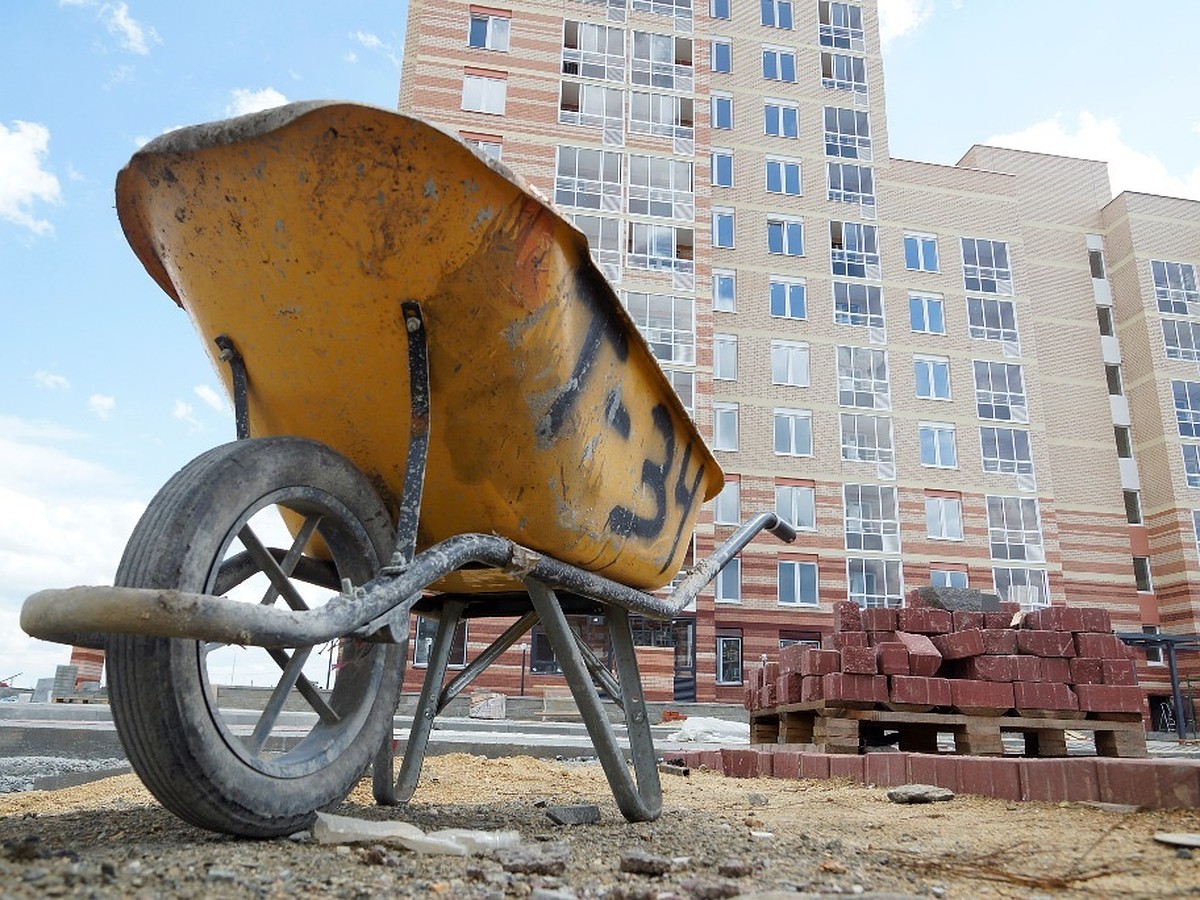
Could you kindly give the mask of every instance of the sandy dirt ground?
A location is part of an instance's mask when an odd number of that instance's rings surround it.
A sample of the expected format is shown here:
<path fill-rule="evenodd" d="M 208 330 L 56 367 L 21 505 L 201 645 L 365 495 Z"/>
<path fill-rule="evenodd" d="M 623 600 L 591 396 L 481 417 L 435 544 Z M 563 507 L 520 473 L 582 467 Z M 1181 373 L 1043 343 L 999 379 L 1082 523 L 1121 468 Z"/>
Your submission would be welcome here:
<path fill-rule="evenodd" d="M 1200 855 L 1155 842 L 1156 832 L 1200 832 L 1200 811 L 1117 811 L 1074 804 L 1015 803 L 965 796 L 937 804 L 909 806 L 890 803 L 884 789 L 834 782 L 728 778 L 703 770 L 664 776 L 664 813 L 655 823 L 628 824 L 620 817 L 598 765 L 456 754 L 428 759 L 417 795 L 409 806 L 384 810 L 372 804 L 369 782 L 363 782 L 336 812 L 364 818 L 404 820 L 424 828 L 516 829 L 521 835 L 521 855 L 422 856 L 391 845 L 319 845 L 306 833 L 268 842 L 239 840 L 194 829 L 160 808 L 132 774 L 54 792 L 0 795 L 0 896 L 170 897 L 396 896 L 578 898 L 770 898 L 811 894 L 960 897 L 1101 896 L 1200 896 Z M 546 804 L 597 804 L 599 824 L 556 826 L 546 815 Z"/>

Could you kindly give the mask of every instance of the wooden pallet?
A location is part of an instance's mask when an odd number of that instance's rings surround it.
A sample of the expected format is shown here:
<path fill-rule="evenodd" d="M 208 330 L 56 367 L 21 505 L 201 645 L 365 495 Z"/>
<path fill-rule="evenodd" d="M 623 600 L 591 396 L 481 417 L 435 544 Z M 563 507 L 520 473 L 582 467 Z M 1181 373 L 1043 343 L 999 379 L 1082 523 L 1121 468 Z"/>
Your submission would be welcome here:
<path fill-rule="evenodd" d="M 957 754 L 995 756 L 1004 755 L 1003 733 L 1010 732 L 1023 735 L 1025 756 L 1056 757 L 1067 756 L 1066 731 L 1091 735 L 1097 756 L 1128 758 L 1147 757 L 1144 726 L 1139 714 L 1092 714 L 1076 719 L 1079 714 L 1024 716 L 980 716 L 955 713 L 920 712 L 830 707 L 821 702 L 784 705 L 772 711 L 751 712 L 751 744 L 781 744 L 828 753 L 860 753 L 865 746 L 897 743 L 902 751 L 936 753 L 940 734 L 951 736 Z"/>

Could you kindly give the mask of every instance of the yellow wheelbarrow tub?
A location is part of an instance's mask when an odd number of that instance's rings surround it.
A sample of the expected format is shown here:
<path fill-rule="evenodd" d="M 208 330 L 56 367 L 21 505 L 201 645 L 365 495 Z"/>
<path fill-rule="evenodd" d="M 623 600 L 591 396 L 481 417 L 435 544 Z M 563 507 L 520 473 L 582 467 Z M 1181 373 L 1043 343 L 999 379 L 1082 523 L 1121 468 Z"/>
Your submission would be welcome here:
<path fill-rule="evenodd" d="M 230 337 L 247 365 L 250 435 L 297 435 L 325 442 L 370 476 L 394 508 L 402 489 L 411 418 L 403 301 L 419 302 L 427 328 L 431 401 L 430 440 L 417 550 L 459 533 L 493 533 L 634 588 L 655 589 L 679 570 L 700 505 L 722 489 L 723 474 L 615 293 L 592 262 L 584 236 L 511 172 L 421 119 L 349 103 L 306 103 L 165 134 L 139 151 L 117 177 L 117 210 L 127 238 L 150 275 L 191 317 L 230 396 L 233 382 L 214 342 L 219 334 Z M 443 588 L 491 591 L 512 584 L 494 574 L 465 572 Z"/>

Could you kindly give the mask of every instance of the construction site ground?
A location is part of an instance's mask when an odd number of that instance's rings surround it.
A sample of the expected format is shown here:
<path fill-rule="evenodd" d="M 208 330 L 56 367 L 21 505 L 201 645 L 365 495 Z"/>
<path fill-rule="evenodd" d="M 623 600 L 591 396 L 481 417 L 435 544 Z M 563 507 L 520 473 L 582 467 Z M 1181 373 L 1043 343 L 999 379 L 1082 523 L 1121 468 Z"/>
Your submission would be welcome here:
<path fill-rule="evenodd" d="M 970 796 L 926 805 L 897 805 L 880 788 L 830 781 L 730 778 L 701 769 L 687 776 L 664 775 L 664 812 L 656 822 L 629 824 L 620 817 L 598 764 L 517 757 L 492 759 L 455 752 L 428 759 L 416 797 L 407 807 L 376 808 L 365 780 L 337 813 L 364 818 L 405 820 L 423 828 L 516 829 L 526 858 L 424 856 L 391 846 L 335 846 L 316 844 L 308 834 L 270 841 L 239 840 L 194 829 L 159 807 L 132 774 L 65 789 L 0 795 L 0 896 L 183 897 L 398 896 L 484 898 L 771 898 L 818 894 L 960 897 L 1099 896 L 1195 896 L 1200 889 L 1200 852 L 1159 843 L 1156 833 L 1200 833 L 1200 810 L 1139 811 L 1074 804 L 1015 803 Z M 557 826 L 547 816 L 545 804 L 597 804 L 601 821 L 591 825 Z"/>

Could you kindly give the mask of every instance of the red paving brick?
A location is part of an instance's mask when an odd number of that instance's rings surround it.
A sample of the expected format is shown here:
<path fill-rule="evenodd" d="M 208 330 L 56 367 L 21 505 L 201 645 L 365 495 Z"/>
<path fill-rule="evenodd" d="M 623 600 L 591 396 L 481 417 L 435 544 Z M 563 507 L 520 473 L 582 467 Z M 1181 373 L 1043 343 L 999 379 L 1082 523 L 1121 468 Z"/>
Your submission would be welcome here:
<path fill-rule="evenodd" d="M 950 633 L 953 629 L 953 621 L 951 612 L 946 610 L 931 608 L 903 608 L 898 610 L 897 631 L 928 635 Z"/>
<path fill-rule="evenodd" d="M 1032 629 L 1052 631 L 1074 632 L 1086 630 L 1082 608 L 1061 606 L 1052 606 L 1032 611 L 1024 618 L 1023 627 Z"/>
<path fill-rule="evenodd" d="M 1132 659 L 1107 659 L 1101 661 L 1103 683 L 1107 685 L 1137 685 L 1136 665 Z"/>
<path fill-rule="evenodd" d="M 773 777 L 780 778 L 795 779 L 800 777 L 800 753 L 796 751 L 776 750 L 772 752 L 773 760 L 772 765 Z"/>
<path fill-rule="evenodd" d="M 840 673 L 832 673 L 822 677 L 823 698 L 830 702 L 843 701 L 865 703 L 879 703 L 886 702 L 888 698 L 888 677 L 880 675 L 864 675 Z"/>
<path fill-rule="evenodd" d="M 1070 680 L 1072 684 L 1098 684 L 1104 682 L 1102 660 L 1096 658 L 1078 657 L 1069 660 Z"/>
<path fill-rule="evenodd" d="M 943 635 L 933 635 L 930 639 L 945 660 L 958 660 L 983 655 L 985 651 L 981 629 L 975 628 Z"/>
<path fill-rule="evenodd" d="M 981 636 L 984 648 L 984 653 L 988 655 L 1015 655 L 1017 651 L 1017 633 L 1014 629 L 989 627 L 981 630 Z"/>
<path fill-rule="evenodd" d="M 829 777 L 846 779 L 861 783 L 865 783 L 866 760 L 865 756 L 854 754 L 829 754 Z"/>
<path fill-rule="evenodd" d="M 875 648 L 866 647 L 846 647 L 841 652 L 842 671 L 850 674 L 873 675 L 878 673 Z"/>
<path fill-rule="evenodd" d="M 831 754 L 811 752 L 800 752 L 800 777 L 812 779 L 827 779 L 830 775 L 830 762 Z"/>
<path fill-rule="evenodd" d="M 1014 706 L 1014 694 L 1011 682 L 993 682 L 965 679 L 949 679 L 952 706 L 973 715 L 975 711 L 989 710 L 1006 711 Z"/>
<path fill-rule="evenodd" d="M 950 706 L 952 701 L 951 680 L 946 678 L 911 676 L 894 676 L 890 678 L 889 698 L 892 703 L 937 706 Z"/>
<path fill-rule="evenodd" d="M 1020 759 L 1021 799 L 1050 802 L 1074 801 L 1079 802 L 1101 800 L 1095 758 L 1075 757 L 1064 759 Z"/>
<path fill-rule="evenodd" d="M 1078 684 L 1074 689 L 1078 699 L 1078 708 L 1087 712 L 1132 713 L 1141 713 L 1143 706 L 1143 695 L 1141 689 L 1134 685 Z"/>
<path fill-rule="evenodd" d="M 840 651 L 834 650 L 822 650 L 814 648 L 806 648 L 800 659 L 800 671 L 802 675 L 823 675 L 839 671 L 841 667 L 841 658 Z"/>
<path fill-rule="evenodd" d="M 1077 653 L 1073 634 L 1068 632 L 1023 629 L 1016 632 L 1018 653 L 1042 657 L 1073 657 L 1077 655 L 1099 655 Z"/>
<path fill-rule="evenodd" d="M 884 642 L 876 645 L 877 665 L 880 674 L 889 675 L 910 675 L 909 653 L 906 646 L 899 642 Z"/>
<path fill-rule="evenodd" d="M 1019 710 L 1075 710 L 1079 708 L 1077 696 L 1067 684 L 1042 682 L 1014 682 L 1014 707 Z"/>
<path fill-rule="evenodd" d="M 907 783 L 907 752 L 870 752 L 864 756 L 866 761 L 865 774 L 866 783 L 882 787 L 896 787 Z"/>
<path fill-rule="evenodd" d="M 961 662 L 958 669 L 962 678 L 995 682 L 1012 682 L 1016 678 L 1018 657 L 1014 655 L 997 655 L 995 656 L 982 656 L 970 658 Z"/>
<path fill-rule="evenodd" d="M 862 615 L 862 609 L 855 601 L 841 600 L 833 604 L 834 632 L 860 632 L 865 630 Z"/>
<path fill-rule="evenodd" d="M 895 634 L 897 641 L 905 645 L 909 653 L 909 663 L 911 674 L 929 677 L 936 675 L 942 664 L 941 654 L 927 636 L 899 631 Z"/>
<path fill-rule="evenodd" d="M 1126 659 L 1130 657 L 1129 648 L 1115 634 L 1085 633 L 1075 634 L 1075 643 L 1078 656 L 1095 657 L 1107 659 Z"/>
<path fill-rule="evenodd" d="M 1071 676 L 1070 660 L 1063 658 L 1042 658 L 1040 662 L 1040 681 L 1067 684 L 1074 682 Z"/>

